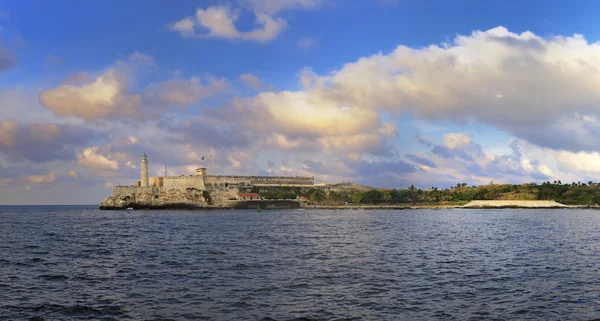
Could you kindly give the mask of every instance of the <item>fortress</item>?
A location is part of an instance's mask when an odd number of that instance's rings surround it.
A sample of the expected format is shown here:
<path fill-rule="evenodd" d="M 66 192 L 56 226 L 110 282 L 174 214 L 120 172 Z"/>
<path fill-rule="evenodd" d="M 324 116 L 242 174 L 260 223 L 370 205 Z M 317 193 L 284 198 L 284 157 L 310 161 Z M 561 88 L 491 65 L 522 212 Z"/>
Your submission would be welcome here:
<path fill-rule="evenodd" d="M 220 175 L 207 175 L 206 168 L 197 168 L 192 175 L 148 177 L 148 162 L 147 155 L 143 153 L 141 161 L 140 180 L 129 186 L 115 186 L 113 190 L 112 195 L 103 200 L 100 207 L 102 209 L 141 208 L 161 208 L 230 207 L 241 201 L 246 199 L 245 194 L 250 193 L 254 188 L 289 187 L 314 188 L 314 177 L 286 176 L 242 176 Z"/>

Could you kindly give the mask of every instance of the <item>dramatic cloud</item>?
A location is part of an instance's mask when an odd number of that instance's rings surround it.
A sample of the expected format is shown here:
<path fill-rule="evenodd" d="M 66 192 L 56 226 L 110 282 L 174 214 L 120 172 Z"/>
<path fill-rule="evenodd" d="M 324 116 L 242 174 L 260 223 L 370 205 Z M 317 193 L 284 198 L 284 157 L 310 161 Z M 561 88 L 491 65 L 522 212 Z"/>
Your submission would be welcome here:
<path fill-rule="evenodd" d="M 46 162 L 54 160 L 67 160 L 74 159 L 75 154 L 74 148 L 82 145 L 95 136 L 93 131 L 78 126 L 49 123 L 22 124 L 15 121 L 4 121 L 0 123 L 0 155 L 11 161 L 16 161 Z"/>
<path fill-rule="evenodd" d="M 129 95 L 127 92 L 127 76 L 124 72 L 114 69 L 110 69 L 97 78 L 93 82 L 80 85 L 73 85 L 65 84 L 55 88 L 44 91 L 40 95 L 40 103 L 55 114 L 61 116 L 75 116 L 86 120 L 107 119 L 120 117 L 133 118 L 141 118 L 140 95 Z"/>
<path fill-rule="evenodd" d="M 512 33 L 501 26 L 487 31 L 477 31 L 469 36 L 458 36 L 452 44 L 433 45 L 420 49 L 399 46 L 391 53 L 362 58 L 355 62 L 347 64 L 340 70 L 329 76 L 320 77 L 308 72 L 303 73 L 301 79 L 306 88 L 342 105 L 363 110 L 385 110 L 395 114 L 406 111 L 416 117 L 434 120 L 447 120 L 463 123 L 475 120 L 506 131 L 540 145 L 554 148 L 579 149 L 599 149 L 600 144 L 591 139 L 600 129 L 595 120 L 600 114 L 600 44 L 587 42 L 582 36 L 541 38 L 530 32 Z M 581 125 L 581 119 L 585 120 L 583 128 L 576 128 Z M 542 127 L 548 128 L 543 133 L 537 129 Z"/>
<path fill-rule="evenodd" d="M 186 79 L 180 76 L 165 81 L 149 84 L 142 91 L 134 92 L 135 85 L 134 80 L 146 67 L 156 67 L 157 65 L 153 57 L 135 51 L 126 61 L 118 61 L 109 69 L 94 79 L 87 72 L 73 73 L 66 77 L 58 87 L 46 90 L 39 95 L 39 102 L 56 116 L 71 116 L 83 119 L 88 121 L 122 119 L 145 120 L 151 119 L 169 112 L 177 112 L 173 107 L 186 106 L 227 91 L 232 87 L 226 79 L 209 76 L 201 77 L 196 76 Z"/>
<path fill-rule="evenodd" d="M 370 129 L 376 129 L 381 126 L 379 116 L 375 111 L 337 105 L 333 101 L 319 100 L 319 97 L 303 92 L 281 92 L 279 93 L 262 93 L 254 98 L 234 101 L 233 106 L 234 110 L 239 117 L 239 121 L 244 123 L 248 127 L 261 132 L 269 133 L 276 132 L 292 136 L 311 136 L 315 137 L 328 136 L 337 136 L 361 134 Z M 229 114 L 228 110 L 224 112 Z"/>
<path fill-rule="evenodd" d="M 435 144 L 427 142 L 426 146 L 431 147 L 431 154 L 421 153 L 417 155 L 406 155 L 407 159 L 418 164 L 423 171 L 419 177 L 414 177 L 414 182 L 427 182 L 431 184 L 467 182 L 473 184 L 486 184 L 492 181 L 499 183 L 521 183 L 525 180 L 544 181 L 556 177 L 557 173 L 549 167 L 557 156 L 553 153 L 546 150 L 534 152 L 535 148 L 523 141 L 511 140 L 505 147 L 509 152 L 498 154 L 487 151 L 480 145 L 474 142 L 471 136 L 464 133 L 450 133 L 444 135 L 444 140 L 442 144 Z"/>

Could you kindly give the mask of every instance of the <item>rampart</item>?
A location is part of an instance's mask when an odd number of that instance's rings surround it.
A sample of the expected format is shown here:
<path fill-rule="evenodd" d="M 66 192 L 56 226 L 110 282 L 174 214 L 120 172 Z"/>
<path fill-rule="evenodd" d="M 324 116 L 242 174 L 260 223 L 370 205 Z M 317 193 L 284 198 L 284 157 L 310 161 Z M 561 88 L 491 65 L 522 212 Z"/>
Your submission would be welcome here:
<path fill-rule="evenodd" d="M 115 186 L 113 189 L 112 196 L 116 196 L 120 194 L 133 194 L 148 193 L 152 193 L 153 189 L 152 187 L 127 186 Z"/>
<path fill-rule="evenodd" d="M 181 189 L 194 188 L 200 190 L 205 190 L 205 185 L 202 176 L 182 176 L 178 177 L 163 177 L 163 187 L 165 190 L 172 189 Z"/>
<path fill-rule="evenodd" d="M 298 176 L 294 177 L 282 176 L 247 176 L 209 175 L 204 177 L 205 185 L 219 186 L 219 185 L 223 186 L 226 184 L 235 184 L 239 186 L 310 186 L 314 185 L 314 177 L 304 177 Z"/>

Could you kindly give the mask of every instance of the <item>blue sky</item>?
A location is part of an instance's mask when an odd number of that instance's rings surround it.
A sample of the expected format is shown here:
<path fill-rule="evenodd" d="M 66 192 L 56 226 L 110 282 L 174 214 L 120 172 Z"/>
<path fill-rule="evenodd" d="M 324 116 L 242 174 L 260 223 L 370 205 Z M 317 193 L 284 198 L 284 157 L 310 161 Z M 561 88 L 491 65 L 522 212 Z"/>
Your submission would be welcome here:
<path fill-rule="evenodd" d="M 541 181 L 545 180 L 584 181 L 600 179 L 600 146 L 592 138 L 599 131 L 597 89 L 600 51 L 594 13 L 600 9 L 599 2 L 519 1 L 300 0 L 154 1 L 24 1 L 0 1 L 0 121 L 0 204 L 23 203 L 98 203 L 115 184 L 129 184 L 138 177 L 140 153 L 148 152 L 154 176 L 167 164 L 173 173 L 185 173 L 201 163 L 200 157 L 209 153 L 215 155 L 215 172 L 226 174 L 315 175 L 317 181 L 353 181 L 377 186 L 402 188 L 410 185 L 447 187 L 463 181 L 468 183 Z M 52 185 L 52 197 L 43 193 Z"/>

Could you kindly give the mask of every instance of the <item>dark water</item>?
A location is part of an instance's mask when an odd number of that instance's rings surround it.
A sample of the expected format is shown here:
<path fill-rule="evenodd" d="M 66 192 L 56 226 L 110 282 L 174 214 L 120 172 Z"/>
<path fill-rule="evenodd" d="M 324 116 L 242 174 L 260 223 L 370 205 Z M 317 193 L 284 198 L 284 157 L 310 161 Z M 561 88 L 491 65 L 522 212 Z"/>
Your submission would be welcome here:
<path fill-rule="evenodd" d="M 83 207 L 0 207 L 0 319 L 25 319 L 35 317 L 51 320 L 116 319 L 277 320 L 322 320 L 525 319 L 582 320 L 600 317 L 600 211 L 586 210 L 441 210 L 385 211 L 217 211 L 202 212 L 168 211 L 105 212 Z"/>

